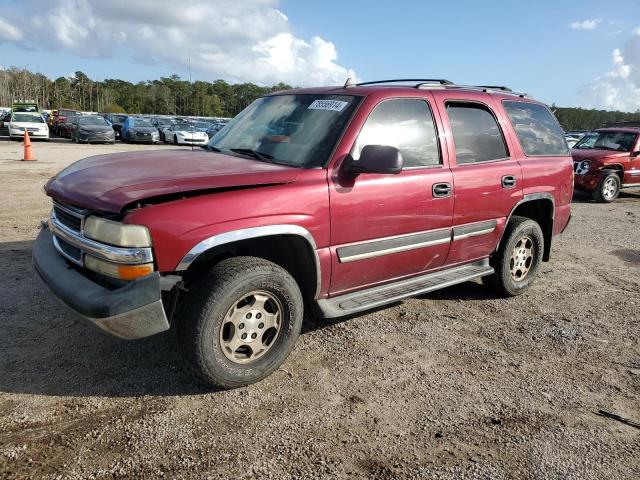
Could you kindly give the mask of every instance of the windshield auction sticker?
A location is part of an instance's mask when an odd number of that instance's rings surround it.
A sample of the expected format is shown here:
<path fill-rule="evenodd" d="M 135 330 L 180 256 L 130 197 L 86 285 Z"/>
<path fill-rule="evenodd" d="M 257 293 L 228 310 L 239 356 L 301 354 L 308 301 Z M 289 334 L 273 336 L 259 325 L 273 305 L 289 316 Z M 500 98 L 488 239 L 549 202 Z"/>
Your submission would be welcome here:
<path fill-rule="evenodd" d="M 332 111 L 341 112 L 348 104 L 348 102 L 335 100 L 315 100 L 309 105 L 308 109 L 321 110 L 328 110 Z"/>

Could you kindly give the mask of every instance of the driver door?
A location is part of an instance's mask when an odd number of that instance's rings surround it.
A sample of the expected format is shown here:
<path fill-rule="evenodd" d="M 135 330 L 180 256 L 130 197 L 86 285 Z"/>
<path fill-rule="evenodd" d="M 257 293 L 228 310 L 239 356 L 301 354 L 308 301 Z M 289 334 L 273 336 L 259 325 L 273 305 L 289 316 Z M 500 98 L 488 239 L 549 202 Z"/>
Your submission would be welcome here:
<path fill-rule="evenodd" d="M 453 188 L 452 175 L 442 155 L 431 100 L 431 93 L 424 91 L 413 97 L 386 99 L 376 104 L 374 99 L 367 99 L 350 127 L 358 132 L 350 148 L 350 155 L 356 162 L 363 147 L 367 145 L 390 145 L 399 149 L 403 157 L 403 170 L 396 175 L 365 173 L 357 175 L 347 174 L 343 171 L 344 159 L 336 165 L 330 173 L 331 238 L 332 268 L 330 296 L 416 274 L 443 266 L 449 250 L 453 209 Z"/>

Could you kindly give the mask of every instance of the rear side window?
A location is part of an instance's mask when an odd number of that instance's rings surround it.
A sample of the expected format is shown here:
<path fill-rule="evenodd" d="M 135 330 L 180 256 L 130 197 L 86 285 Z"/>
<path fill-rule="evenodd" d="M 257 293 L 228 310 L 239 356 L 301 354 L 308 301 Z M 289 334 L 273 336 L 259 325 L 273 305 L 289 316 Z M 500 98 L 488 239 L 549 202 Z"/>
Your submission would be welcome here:
<path fill-rule="evenodd" d="M 436 130 L 430 108 L 426 101 L 419 99 L 391 99 L 382 102 L 374 108 L 360 132 L 351 153 L 354 160 L 358 160 L 363 147 L 367 145 L 383 145 L 394 146 L 403 154 L 403 166 L 407 168 L 424 167 L 441 165 Z"/>
<path fill-rule="evenodd" d="M 446 106 L 455 146 L 457 164 L 465 164 L 483 162 L 508 158 L 509 155 L 500 129 L 493 114 L 484 105 L 469 103 L 449 102 Z"/>
<path fill-rule="evenodd" d="M 557 121 L 550 111 L 544 105 L 513 101 L 503 101 L 504 106 L 524 152 L 528 156 L 569 156 L 569 150 L 563 133 Z"/>

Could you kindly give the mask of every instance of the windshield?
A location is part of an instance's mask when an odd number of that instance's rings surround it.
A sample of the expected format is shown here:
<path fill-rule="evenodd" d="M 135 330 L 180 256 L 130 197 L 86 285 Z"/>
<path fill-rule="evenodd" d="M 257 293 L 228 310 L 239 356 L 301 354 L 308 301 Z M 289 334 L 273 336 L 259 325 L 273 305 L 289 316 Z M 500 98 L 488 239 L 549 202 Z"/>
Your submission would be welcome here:
<path fill-rule="evenodd" d="M 173 121 L 170 119 L 157 119 L 156 122 L 157 126 L 168 126 L 172 125 Z"/>
<path fill-rule="evenodd" d="M 136 127 L 153 127 L 153 125 L 150 120 L 146 119 L 136 118 L 137 119 L 132 119 L 131 126 Z"/>
<path fill-rule="evenodd" d="M 189 131 L 194 130 L 194 128 L 193 124 L 189 123 L 178 123 L 173 126 L 174 130 L 179 131 Z"/>
<path fill-rule="evenodd" d="M 81 125 L 96 125 L 107 126 L 109 125 L 107 121 L 102 117 L 82 117 L 77 121 Z"/>
<path fill-rule="evenodd" d="M 258 157 L 264 161 L 308 168 L 323 166 L 327 161 L 352 114 L 360 101 L 360 97 L 343 95 L 289 94 L 259 98 L 233 119 L 209 141 L 208 146 L 223 151 L 235 151 L 240 154 L 254 152 L 253 157 Z"/>
<path fill-rule="evenodd" d="M 13 117 L 12 122 L 21 122 L 40 123 L 44 123 L 44 121 L 42 117 L 38 115 L 22 114 L 14 114 Z"/>
<path fill-rule="evenodd" d="M 632 132 L 614 131 L 595 131 L 587 134 L 573 147 L 577 149 L 597 149 L 610 150 L 624 152 L 630 152 L 633 147 L 634 146 L 637 134 Z"/>
<path fill-rule="evenodd" d="M 123 123 L 127 118 L 127 116 L 121 115 L 113 115 L 112 117 L 112 121 L 115 123 Z"/>

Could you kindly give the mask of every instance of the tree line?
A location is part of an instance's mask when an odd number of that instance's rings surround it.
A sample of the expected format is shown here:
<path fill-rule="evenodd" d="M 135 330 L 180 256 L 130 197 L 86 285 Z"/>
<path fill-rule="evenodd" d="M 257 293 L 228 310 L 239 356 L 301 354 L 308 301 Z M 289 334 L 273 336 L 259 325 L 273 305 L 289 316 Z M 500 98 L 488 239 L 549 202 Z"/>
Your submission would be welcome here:
<path fill-rule="evenodd" d="M 211 82 L 200 81 L 190 82 L 182 79 L 177 75 L 135 83 L 117 79 L 106 79 L 102 81 L 94 81 L 81 71 L 76 71 L 73 77 L 59 77 L 53 80 L 42 74 L 19 68 L 12 67 L 7 69 L 0 69 L 0 106 L 9 108 L 14 100 L 35 100 L 42 109 L 70 108 L 79 110 L 112 113 L 144 113 L 164 115 L 185 115 L 216 117 L 233 117 L 256 99 L 270 92 L 293 88 L 283 83 L 265 87 L 250 83 L 230 84 L 223 80 Z"/>
<path fill-rule="evenodd" d="M 622 122 L 636 122 L 640 123 L 640 109 L 633 113 L 627 112 L 577 108 L 561 108 L 554 105 L 551 108 L 559 122 L 565 131 L 580 130 L 592 130 L 608 124 Z"/>
<path fill-rule="evenodd" d="M 114 113 L 138 113 L 224 117 L 233 117 L 257 98 L 270 92 L 292 88 L 283 83 L 272 86 L 259 86 L 252 83 L 230 84 L 223 80 L 211 82 L 200 81 L 190 82 L 182 79 L 177 75 L 135 83 L 117 79 L 106 79 L 102 81 L 94 81 L 81 71 L 76 71 L 73 77 L 59 77 L 53 80 L 42 74 L 19 68 L 0 69 L 0 106 L 8 107 L 16 99 L 37 101 L 43 109 L 73 108 L 78 110 Z M 565 131 L 576 130 L 589 130 L 614 122 L 633 121 L 640 122 L 640 109 L 634 113 L 577 108 L 564 108 L 553 105 L 552 109 Z"/>

